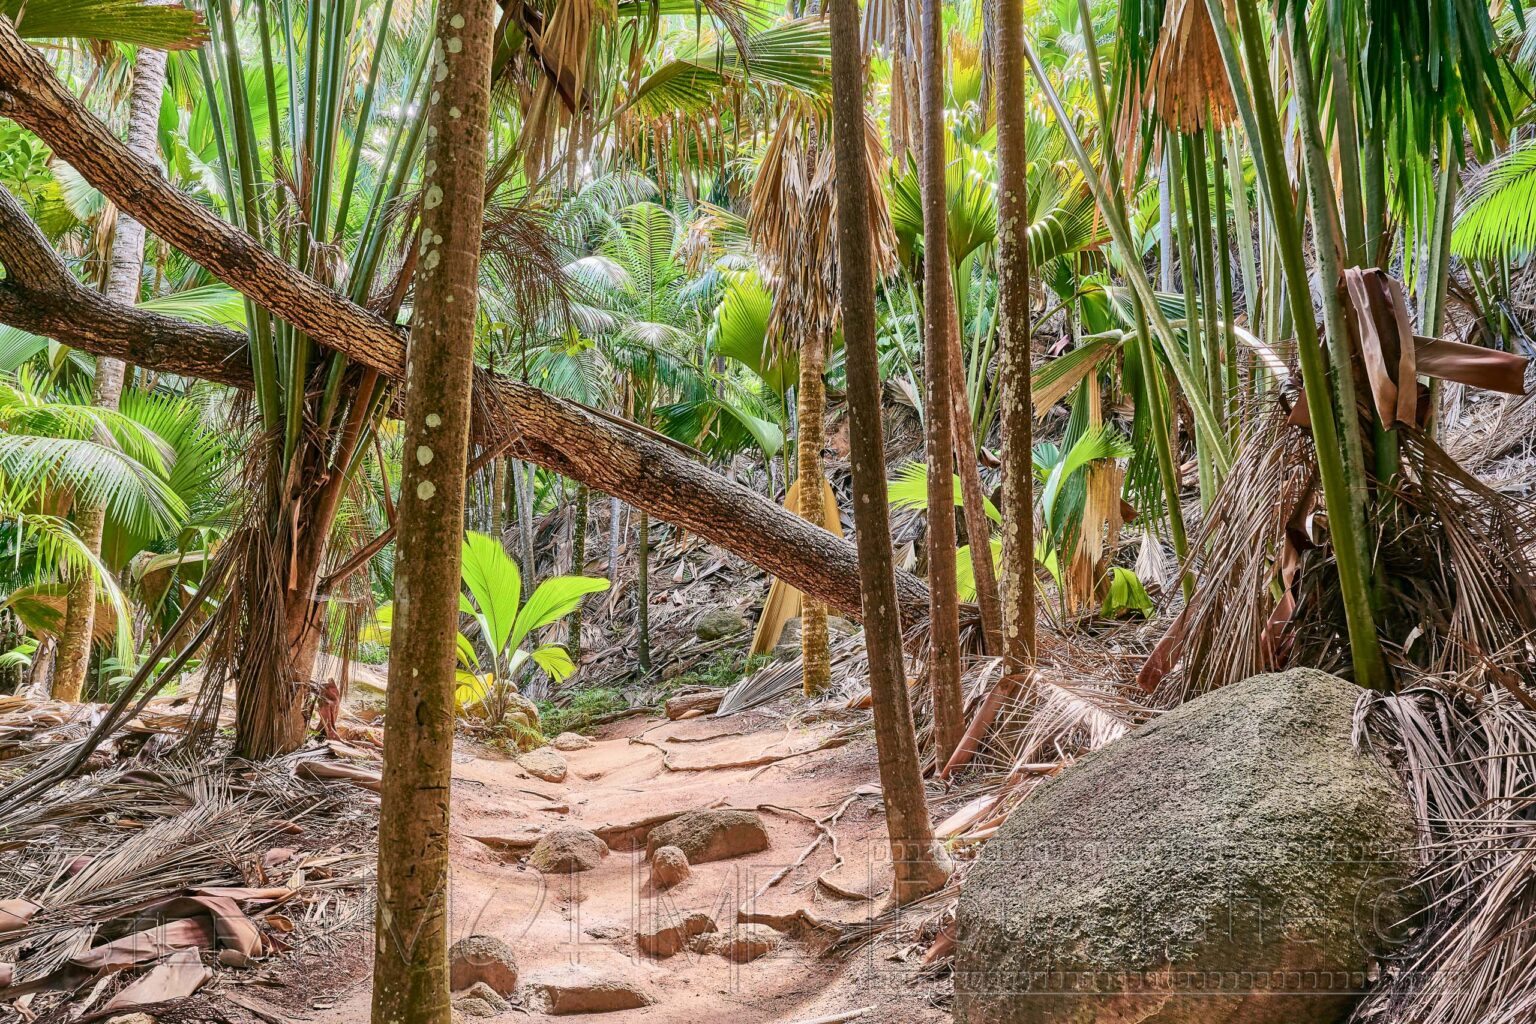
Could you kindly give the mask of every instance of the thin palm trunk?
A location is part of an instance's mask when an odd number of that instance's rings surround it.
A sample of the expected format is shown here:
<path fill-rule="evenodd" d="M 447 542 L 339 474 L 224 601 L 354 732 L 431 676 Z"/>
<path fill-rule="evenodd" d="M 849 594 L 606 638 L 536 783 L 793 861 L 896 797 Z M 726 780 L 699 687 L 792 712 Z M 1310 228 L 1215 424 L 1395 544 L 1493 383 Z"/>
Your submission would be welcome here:
<path fill-rule="evenodd" d="M 612 586 L 616 588 L 618 584 L 619 555 L 621 546 L 623 506 L 618 497 L 610 497 L 609 537 L 609 551 L 608 555 L 610 580 Z"/>
<path fill-rule="evenodd" d="M 991 548 L 991 525 L 986 513 L 977 455 L 977 444 L 970 402 L 964 375 L 958 370 L 965 365 L 955 304 L 949 304 L 948 344 L 950 372 L 951 415 L 955 458 L 962 487 L 963 511 L 970 551 L 976 595 L 982 622 L 984 647 L 988 654 L 999 657 L 1003 654 L 1002 616 L 997 579 Z"/>
<path fill-rule="evenodd" d="M 489 500 L 491 516 L 491 535 L 502 541 L 505 525 L 505 497 L 507 489 L 507 458 L 501 457 L 494 460 Z"/>
<path fill-rule="evenodd" d="M 412 357 L 406 380 L 403 461 L 396 574 L 396 620 L 389 682 L 380 825 L 372 1021 L 376 1024 L 451 1024 L 447 954 L 449 802 L 454 714 L 454 684 L 473 355 L 496 10 L 490 0 L 443 0 L 436 15 L 437 55 L 420 231 L 421 243 L 412 320 Z"/>
<path fill-rule="evenodd" d="M 1033 463 L 1032 340 L 1029 255 L 1027 237 L 1029 218 L 1025 65 L 1022 53 L 1024 25 L 1022 4 L 1004 2 L 996 6 L 997 35 L 998 281 L 1002 449 L 1002 584 L 1001 589 L 1006 666 L 1010 674 L 1022 673 L 1034 664 L 1036 652 L 1036 608 Z"/>
<path fill-rule="evenodd" d="M 584 484 L 578 486 L 576 498 L 572 536 L 572 561 L 571 574 L 584 576 L 586 560 L 590 495 L 588 487 Z M 578 601 L 570 616 L 567 649 L 574 663 L 579 666 L 582 646 L 581 634 L 583 615 L 583 603 Z"/>
<path fill-rule="evenodd" d="M 822 484 L 821 451 L 824 445 L 826 404 L 824 370 L 827 338 L 818 331 L 811 330 L 801 344 L 797 394 L 797 453 L 799 484 L 799 515 L 819 525 L 825 525 L 826 512 Z M 825 691 L 830 684 L 830 666 L 827 605 L 808 595 L 803 595 L 801 611 L 801 629 L 803 688 L 805 695 L 815 695 Z"/>
<path fill-rule="evenodd" d="M 1034 485 L 1033 468 L 1032 335 L 1027 234 L 1029 218 L 1026 141 L 1027 124 L 1024 73 L 1022 4 L 995 4 L 998 190 L 997 311 L 998 328 L 1002 482 L 1001 651 L 1006 671 L 986 699 L 943 769 L 945 775 L 970 762 L 996 716 L 1018 691 L 1020 677 L 1034 666 L 1036 654 L 1036 615 Z"/>
<path fill-rule="evenodd" d="M 643 673 L 649 673 L 652 664 L 650 638 L 649 606 L 650 519 L 649 513 L 642 509 L 639 513 L 638 533 L 636 598 L 637 603 L 638 637 L 637 665 Z"/>
<path fill-rule="evenodd" d="M 68 595 L 64 626 L 60 636 L 52 692 L 55 699 L 77 702 L 81 697 L 90 660 L 95 614 L 96 592 L 93 575 L 88 570 L 75 573 Z M 128 115 L 127 146 L 134 153 L 152 164 L 156 159 L 158 146 L 157 131 L 166 70 L 166 52 L 141 47 L 136 55 Z M 109 269 L 104 291 L 108 298 L 130 305 L 138 302 L 143 261 L 145 232 L 143 225 L 126 212 L 119 212 L 112 240 Z M 96 405 L 110 409 L 118 408 L 127 369 L 121 359 L 101 358 L 97 360 L 93 397 Z M 94 554 L 100 554 L 104 523 L 104 507 L 82 503 L 75 511 L 75 523 L 85 545 Z"/>
<path fill-rule="evenodd" d="M 875 333 L 874 274 L 868 227 L 872 207 L 866 173 L 836 174 L 839 291 L 844 331 L 856 536 L 878 760 L 894 874 L 891 902 L 900 905 L 943 887 L 949 874 L 934 837 L 923 785 L 902 653 L 902 626 L 897 602 L 886 487 L 880 384 Z M 857 0 L 829 0 L 832 60 L 832 102 L 836 164 L 841 168 L 864 167 L 864 79 Z"/>
<path fill-rule="evenodd" d="M 924 244 L 925 442 L 928 476 L 927 546 L 930 595 L 930 644 L 928 667 L 936 751 L 941 764 L 947 762 L 964 732 L 956 571 L 956 519 L 953 486 L 954 469 L 951 407 L 949 333 L 950 277 L 947 222 L 945 125 L 943 110 L 943 36 L 941 0 L 924 0 L 922 15 L 922 192 Z"/>

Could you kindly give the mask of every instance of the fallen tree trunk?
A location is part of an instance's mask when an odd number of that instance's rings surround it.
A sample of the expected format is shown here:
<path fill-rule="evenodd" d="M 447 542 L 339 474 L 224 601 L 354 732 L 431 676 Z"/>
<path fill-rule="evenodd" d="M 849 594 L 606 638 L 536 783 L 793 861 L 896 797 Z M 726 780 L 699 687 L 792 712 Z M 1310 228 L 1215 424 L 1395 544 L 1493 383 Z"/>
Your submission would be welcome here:
<path fill-rule="evenodd" d="M 474 441 L 487 446 L 512 440 L 511 452 L 690 530 L 846 613 L 857 616 L 861 609 L 857 554 L 853 545 L 704 466 L 670 444 L 505 377 L 480 374 L 474 395 Z M 0 16 L 0 113 L 33 131 L 107 197 L 161 238 L 258 304 L 348 358 L 400 381 L 405 373 L 407 334 L 282 261 L 246 234 L 169 185 L 153 166 L 135 156 L 59 82 L 41 55 L 19 39 L 9 21 Z M 251 387 L 245 336 L 223 328 L 193 324 L 114 302 L 76 282 L 13 198 L 0 192 L 0 259 L 8 273 L 0 288 L 0 321 L 95 354 L 120 358 L 157 371 Z M 927 618 L 927 588 L 916 576 L 896 571 L 898 600 L 907 627 Z"/>

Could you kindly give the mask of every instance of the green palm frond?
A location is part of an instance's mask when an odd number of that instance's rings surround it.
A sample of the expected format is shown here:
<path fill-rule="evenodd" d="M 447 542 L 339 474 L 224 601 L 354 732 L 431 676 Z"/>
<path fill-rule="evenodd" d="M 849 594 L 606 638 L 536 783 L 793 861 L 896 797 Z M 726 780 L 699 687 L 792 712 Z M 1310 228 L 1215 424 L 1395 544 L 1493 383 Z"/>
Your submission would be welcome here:
<path fill-rule="evenodd" d="M 826 20 L 809 17 L 750 34 L 745 55 L 733 37 L 722 39 L 667 62 L 643 79 L 626 105 L 653 116 L 679 111 L 697 111 L 714 107 L 724 91 L 752 86 L 781 93 L 791 92 L 817 98 L 824 97 L 829 87 L 830 35 Z"/>
<path fill-rule="evenodd" d="M 59 516 L 24 513 L 19 506 L 10 503 L 11 494 L 7 493 L 5 480 L 0 477 L 0 516 L 15 521 L 33 549 L 34 565 L 39 578 L 58 578 L 87 571 L 94 577 L 100 600 L 109 608 L 115 621 L 114 654 L 125 664 L 131 664 L 133 657 L 131 608 L 114 575 L 90 549 L 68 521 Z M 5 608 L 18 593 L 14 592 L 0 603 L 0 608 Z"/>
<path fill-rule="evenodd" d="M 1103 244 L 1108 238 L 1108 232 L 1090 192 L 1084 188 L 1076 191 L 1074 195 L 1064 198 L 1032 222 L 1027 231 L 1030 265 L 1038 267 L 1060 257 L 1087 250 Z"/>
<path fill-rule="evenodd" d="M 798 378 L 798 352 L 770 344 L 770 328 L 773 306 L 773 294 L 756 272 L 743 272 L 730 275 L 708 334 L 709 343 L 714 354 L 733 360 L 750 369 L 768 388 L 782 397 Z"/>
<path fill-rule="evenodd" d="M 1452 252 L 1464 259 L 1510 261 L 1536 252 L 1536 143 L 1513 147 L 1499 157 L 1467 193 L 1456 215 L 1452 238 Z"/>
<path fill-rule="evenodd" d="M 19 35 L 29 38 L 73 38 L 126 43 L 170 50 L 194 48 L 207 39 L 207 31 L 201 15 L 179 4 L 152 4 L 137 0 L 0 0 L 0 13 L 15 23 Z"/>
<path fill-rule="evenodd" d="M 73 495 L 75 499 L 104 507 L 108 516 L 141 532 L 153 532 L 178 524 L 186 515 L 186 505 L 159 474 L 115 447 L 88 440 L 26 435 L 0 435 L 0 472 L 17 491 L 39 495 L 60 490 Z"/>
<path fill-rule="evenodd" d="M 211 284 L 186 289 L 157 296 L 140 303 L 141 308 L 195 323 L 235 328 L 243 331 L 246 321 L 246 308 L 243 295 L 224 284 Z"/>
<path fill-rule="evenodd" d="M 927 489 L 928 471 L 926 463 L 910 460 L 900 468 L 895 479 L 888 482 L 888 496 L 892 507 L 924 511 L 928 508 L 928 493 Z M 1001 513 L 991 501 L 984 498 L 983 510 L 992 522 L 1000 524 L 1002 520 Z M 964 505 L 961 478 L 956 474 L 953 479 L 955 505 L 960 508 Z"/>

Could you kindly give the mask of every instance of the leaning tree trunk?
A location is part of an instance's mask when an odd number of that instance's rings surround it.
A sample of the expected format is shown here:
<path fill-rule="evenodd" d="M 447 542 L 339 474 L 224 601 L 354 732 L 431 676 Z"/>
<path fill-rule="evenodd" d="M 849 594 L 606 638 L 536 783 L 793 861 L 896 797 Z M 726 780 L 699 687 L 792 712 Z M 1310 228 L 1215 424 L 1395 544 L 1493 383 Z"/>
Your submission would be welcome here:
<path fill-rule="evenodd" d="M 65 621 L 60 637 L 52 692 L 56 700 L 79 701 L 90 661 L 97 595 L 92 571 L 84 567 L 74 574 L 68 594 Z M 126 148 L 151 164 L 156 163 L 158 122 L 166 70 L 166 52 L 142 47 L 136 55 L 129 105 Z M 130 305 L 139 300 L 145 233 L 144 226 L 124 211 L 119 213 L 113 235 L 108 274 L 104 290 L 107 298 Z M 122 360 L 106 357 L 97 360 L 93 399 L 97 406 L 115 410 L 119 405 L 126 369 Z M 75 510 L 75 523 L 84 545 L 94 554 L 100 554 L 104 522 L 104 506 L 82 502 Z"/>
<path fill-rule="evenodd" d="M 654 435 L 504 377 L 483 374 L 477 381 L 475 437 L 480 444 L 508 444 L 514 453 L 702 536 L 848 614 L 860 613 L 860 571 L 855 546 L 715 472 Z M 167 184 L 148 163 L 128 152 L 58 79 L 46 59 L 18 37 L 9 22 L 0 17 L 0 112 L 31 130 L 120 208 L 133 214 L 160 238 L 251 299 L 352 361 L 400 381 L 405 372 L 405 333 L 263 249 L 253 238 Z M 225 328 L 194 324 L 112 302 L 77 283 L 9 194 L 0 189 L 0 260 L 8 271 L 0 281 L 0 322 L 54 338 L 93 354 L 125 356 L 143 367 L 250 388 L 252 381 L 245 335 Z M 911 627 L 927 618 L 928 588 L 911 574 L 898 571 L 895 584 L 903 620 Z"/>
<path fill-rule="evenodd" d="M 798 512 L 804 519 L 825 526 L 826 512 L 822 482 L 821 452 L 824 445 L 826 402 L 824 375 L 826 338 L 820 331 L 812 330 L 800 346 L 799 378 L 797 388 L 797 456 L 799 481 Z M 826 690 L 831 683 L 827 608 L 824 602 L 805 594 L 802 599 L 801 626 L 803 688 L 805 695 L 816 695 Z"/>
<path fill-rule="evenodd" d="M 944 120 L 942 6 L 940 0 L 923 0 L 921 165 L 924 247 L 924 304 L 925 442 L 928 478 L 927 544 L 930 597 L 930 648 L 928 668 L 933 710 L 933 731 L 939 764 L 944 764 L 958 745 L 964 728 L 956 570 L 956 516 L 953 485 L 954 470 L 948 337 L 950 290 L 947 229 L 945 124 Z"/>
<path fill-rule="evenodd" d="M 902 623 L 898 608 L 890 534 L 881 413 L 881 392 L 875 335 L 874 274 L 868 226 L 871 214 L 864 136 L 864 79 L 857 0 L 829 0 L 832 59 L 832 104 L 836 166 L 861 170 L 836 174 L 839 291 L 844 331 L 855 521 L 877 751 L 894 872 L 891 901 L 899 905 L 943 887 L 948 875 L 942 852 L 935 843 L 922 780 L 902 652 Z"/>
<path fill-rule="evenodd" d="M 372 1021 L 376 1024 L 451 1024 L 447 955 L 449 802 L 454 714 L 454 680 L 479 261 L 490 98 L 490 70 L 497 9 L 491 0 L 442 0 L 437 13 L 433 105 L 428 116 L 429 131 L 412 324 L 412 353 L 406 376 L 403 459 L 396 572 L 396 620 L 389 680 L 380 825 Z"/>

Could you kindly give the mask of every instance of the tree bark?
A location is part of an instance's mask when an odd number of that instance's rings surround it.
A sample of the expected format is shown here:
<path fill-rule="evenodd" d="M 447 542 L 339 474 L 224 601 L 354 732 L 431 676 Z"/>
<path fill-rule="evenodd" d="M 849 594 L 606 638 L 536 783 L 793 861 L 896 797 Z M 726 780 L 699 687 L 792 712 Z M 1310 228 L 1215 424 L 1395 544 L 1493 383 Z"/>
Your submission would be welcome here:
<path fill-rule="evenodd" d="M 935 843 L 922 780 L 902 652 L 902 630 L 890 537 L 881 412 L 881 394 L 875 337 L 874 274 L 867 227 L 871 206 L 866 173 L 836 174 L 839 289 L 844 331 L 856 535 L 879 769 L 884 798 L 894 874 L 891 901 L 899 905 L 943 887 L 948 875 L 942 852 Z M 864 81 L 857 0 L 829 0 L 832 58 L 832 104 L 836 163 L 841 168 L 864 167 Z"/>
<path fill-rule="evenodd" d="M 825 439 L 825 390 L 824 373 L 827 339 L 820 331 L 814 329 L 806 333 L 800 349 L 799 378 L 797 386 L 797 454 L 799 481 L 798 511 L 802 518 L 819 525 L 825 525 L 826 511 L 822 481 L 821 453 Z M 809 596 L 803 596 L 801 610 L 801 628 L 803 691 L 806 695 L 816 695 L 826 690 L 831 683 L 827 608 L 825 603 Z"/>
<path fill-rule="evenodd" d="M 1029 219 L 1026 141 L 1027 127 L 1022 6 L 1014 1 L 997 4 L 997 152 L 999 169 L 998 224 L 998 307 L 1000 342 L 999 376 L 1002 389 L 1000 421 L 1002 428 L 1002 583 L 1004 654 L 1009 674 L 1021 673 L 1034 664 L 1036 645 L 1036 608 L 1031 370 L 1032 366 L 1032 334 L 1027 231 Z"/>
<path fill-rule="evenodd" d="M 930 596 L 930 647 L 928 671 L 933 711 L 933 735 L 940 765 L 948 760 L 964 732 L 956 568 L 956 516 L 953 486 L 954 470 L 950 381 L 949 325 L 950 281 L 948 252 L 945 126 L 944 122 L 942 5 L 940 0 L 923 0 L 921 73 L 922 97 L 921 154 L 924 251 L 924 328 L 925 442 L 928 477 L 927 546 Z"/>
<path fill-rule="evenodd" d="M 437 15 L 434 72 L 415 286 L 411 359 L 406 372 L 403 458 L 396 571 L 396 618 L 389 681 L 380 829 L 372 1021 L 376 1024 L 451 1024 L 447 955 L 449 802 L 454 714 L 454 682 L 480 246 L 490 99 L 490 74 L 497 10 L 492 0 L 441 0 Z"/>
<path fill-rule="evenodd" d="M 507 470 L 508 458 L 502 457 L 494 460 L 492 470 L 491 492 L 489 501 L 491 516 L 491 533 L 498 541 L 502 541 L 505 527 L 505 516 L 507 484 L 508 475 Z"/>
<path fill-rule="evenodd" d="M 75 574 L 68 593 L 65 620 L 59 642 L 57 666 L 53 682 L 53 697 L 60 700 L 79 701 L 90 661 L 95 614 L 96 590 L 93 572 L 82 569 Z M 156 164 L 158 122 L 166 70 L 166 52 L 142 47 L 136 55 L 129 103 L 126 148 L 151 165 Z M 144 251 L 145 228 L 129 214 L 119 212 L 113 233 L 105 291 L 106 298 L 129 306 L 138 303 Z M 119 405 L 126 369 L 124 362 L 108 356 L 97 359 L 93 399 L 98 407 L 115 410 Z M 106 509 L 99 505 L 82 503 L 75 508 L 74 522 L 84 544 L 94 554 L 100 554 Z"/>

